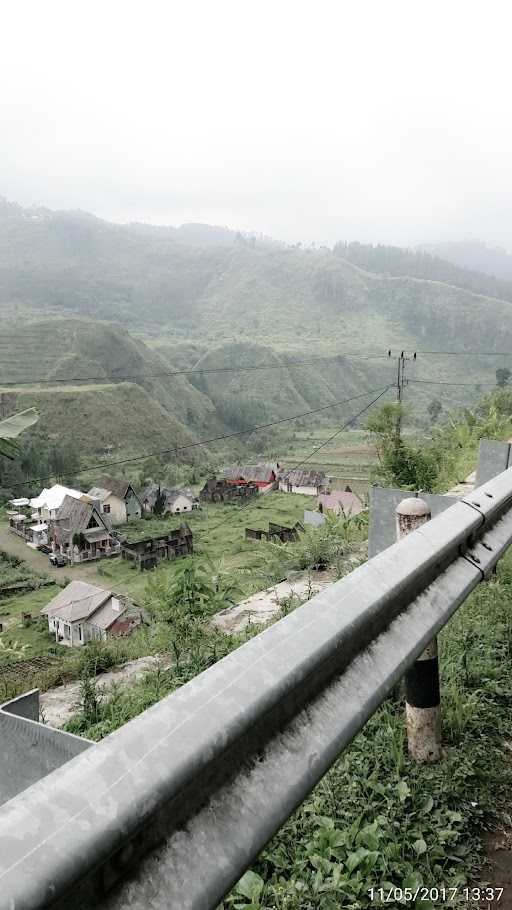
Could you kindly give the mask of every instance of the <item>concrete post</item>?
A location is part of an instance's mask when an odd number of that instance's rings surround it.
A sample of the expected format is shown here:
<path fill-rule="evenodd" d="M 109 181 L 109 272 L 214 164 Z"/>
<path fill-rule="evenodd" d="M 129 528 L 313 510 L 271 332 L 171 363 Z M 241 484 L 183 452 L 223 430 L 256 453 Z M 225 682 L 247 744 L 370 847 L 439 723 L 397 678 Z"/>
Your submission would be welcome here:
<path fill-rule="evenodd" d="M 405 675 L 406 701 L 406 720 L 409 756 L 419 762 L 435 762 L 441 758 L 441 717 L 437 639 L 433 639 Z M 401 501 L 396 510 L 397 538 L 400 539 L 430 520 L 431 514 L 429 507 L 425 501 L 415 496 Z"/>

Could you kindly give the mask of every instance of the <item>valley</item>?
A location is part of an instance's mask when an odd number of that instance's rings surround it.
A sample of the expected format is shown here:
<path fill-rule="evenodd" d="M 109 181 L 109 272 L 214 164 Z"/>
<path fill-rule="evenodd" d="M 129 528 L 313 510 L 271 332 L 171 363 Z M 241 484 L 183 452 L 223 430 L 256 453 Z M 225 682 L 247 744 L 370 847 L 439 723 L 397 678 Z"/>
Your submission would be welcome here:
<path fill-rule="evenodd" d="M 416 363 L 410 365 L 406 395 L 410 428 L 428 426 L 427 408 L 432 400 L 441 398 L 443 410 L 470 404 L 496 386 L 495 367 L 507 365 L 511 358 L 477 357 L 473 352 L 512 351 L 511 303 L 437 281 L 369 272 L 326 247 L 314 250 L 246 237 L 224 229 L 194 225 L 177 229 L 114 225 L 83 213 L 36 211 L 0 204 L 0 414 L 36 405 L 41 415 L 39 429 L 49 437 L 75 441 L 84 467 L 111 456 L 143 456 L 303 413 L 395 382 L 396 363 L 386 352 L 419 351 Z M 174 460 L 207 464 L 244 456 L 270 454 L 276 445 L 293 450 L 293 424 L 284 424 L 274 433 L 262 432 L 182 452 Z M 309 429 L 328 427 L 349 417 L 351 405 L 307 419 Z M 434 352 L 458 351 L 466 357 Z"/>

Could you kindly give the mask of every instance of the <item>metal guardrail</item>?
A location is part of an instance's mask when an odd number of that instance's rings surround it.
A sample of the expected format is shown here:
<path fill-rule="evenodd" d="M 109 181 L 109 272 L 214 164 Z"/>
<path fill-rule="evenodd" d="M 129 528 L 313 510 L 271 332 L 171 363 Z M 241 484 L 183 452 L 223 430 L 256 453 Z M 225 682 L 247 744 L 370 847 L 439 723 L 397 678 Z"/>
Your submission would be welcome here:
<path fill-rule="evenodd" d="M 512 473 L 509 469 L 254 638 L 116 732 L 24 791 L 0 808 L 0 908 L 14 910 L 104 908 L 108 910 L 212 910 L 366 722 L 399 679 L 473 589 L 487 576 L 512 541 Z"/>

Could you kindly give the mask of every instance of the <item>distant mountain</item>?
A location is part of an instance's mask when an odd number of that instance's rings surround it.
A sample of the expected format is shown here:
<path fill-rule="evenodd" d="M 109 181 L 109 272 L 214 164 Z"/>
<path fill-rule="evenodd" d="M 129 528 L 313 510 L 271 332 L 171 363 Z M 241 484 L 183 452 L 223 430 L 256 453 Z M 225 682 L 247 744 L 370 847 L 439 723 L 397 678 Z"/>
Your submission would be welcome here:
<path fill-rule="evenodd" d="M 145 408 L 149 427 L 144 446 L 158 440 L 202 438 L 306 411 L 395 381 L 395 365 L 387 359 L 387 350 L 430 351 L 512 351 L 512 284 L 468 271 L 421 251 L 340 243 L 334 250 L 302 248 L 207 225 L 185 225 L 180 228 L 111 224 L 86 213 L 28 209 L 4 201 L 0 206 L 0 383 L 66 379 L 66 383 L 18 389 L 19 406 L 44 398 L 46 418 L 50 432 L 72 432 L 80 402 L 87 404 L 79 430 L 84 451 L 100 451 L 109 432 L 116 447 L 131 451 L 139 448 Z M 494 383 L 496 366 L 512 366 L 506 359 L 454 358 L 421 354 L 410 376 L 425 382 L 408 388 L 409 397 L 419 411 L 440 392 L 430 381 Z M 269 371 L 213 372 L 155 378 L 134 374 L 270 365 Z M 477 397 L 478 389 L 444 386 L 443 404 L 466 403 Z M 76 390 L 74 379 L 98 377 L 90 389 Z M 325 415 L 336 420 L 357 410 L 357 404 Z M 312 360 L 312 364 L 292 365 L 294 360 Z M 116 427 L 115 412 L 124 427 Z M 94 428 L 101 422 L 102 438 Z"/>
<path fill-rule="evenodd" d="M 441 244 L 437 247 L 421 247 L 413 249 L 382 245 L 363 244 L 356 242 L 336 244 L 334 250 L 337 254 L 361 268 L 371 272 L 397 277 L 406 276 L 441 282 L 468 290 L 482 295 L 512 302 L 512 260 L 511 264 L 511 280 L 505 280 L 495 277 L 484 270 L 476 271 L 477 265 L 469 266 L 450 260 L 449 256 L 441 257 Z"/>
<path fill-rule="evenodd" d="M 493 246 L 478 240 L 468 240 L 457 242 L 443 242 L 436 244 L 421 245 L 421 249 L 450 262 L 459 267 L 486 274 L 508 282 L 512 282 L 512 253 L 502 248 Z"/>

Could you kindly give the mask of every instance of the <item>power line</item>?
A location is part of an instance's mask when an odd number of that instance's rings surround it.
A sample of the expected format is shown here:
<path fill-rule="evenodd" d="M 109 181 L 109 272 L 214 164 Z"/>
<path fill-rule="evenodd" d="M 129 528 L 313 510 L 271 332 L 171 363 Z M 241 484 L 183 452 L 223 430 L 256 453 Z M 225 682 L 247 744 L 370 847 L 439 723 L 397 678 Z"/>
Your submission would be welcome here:
<path fill-rule="evenodd" d="M 76 476 L 102 469 L 166 455 L 173 454 L 196 447 L 208 445 L 217 442 L 270 428 L 286 422 L 294 420 L 337 407 L 380 390 L 372 389 L 340 401 L 262 425 L 258 425 L 239 431 L 195 442 L 165 450 L 146 453 L 140 455 L 94 465 L 74 472 L 70 472 L 60 475 L 62 479 Z M 43 477 L 33 478 L 16 484 L 16 486 L 24 486 L 35 483 L 41 483 L 52 479 L 53 474 Z M 389 386 L 383 391 L 388 391 Z"/>
<path fill-rule="evenodd" d="M 394 387 L 390 385 L 383 389 L 373 400 L 357 413 L 353 415 L 336 431 L 313 450 L 310 454 L 287 470 L 284 475 L 280 476 L 279 480 L 287 480 L 291 473 L 310 461 L 316 453 L 326 446 L 352 424 L 387 392 Z M 226 520 L 222 521 L 209 530 L 216 531 L 231 520 L 231 516 Z M 245 501 L 240 508 L 249 507 L 252 503 L 252 496 Z M 372 394 L 370 391 L 365 394 Z"/>
<path fill-rule="evenodd" d="M 337 354 L 303 361 L 286 361 L 280 364 L 271 364 L 251 365 L 240 367 L 227 367 L 192 369 L 173 371 L 164 371 L 155 373 L 111 374 L 100 376 L 57 378 L 52 379 L 44 378 L 37 378 L 19 381 L 11 380 L 0 382 L 1 387 L 38 385 L 45 384 L 53 385 L 62 383 L 68 384 L 83 382 L 104 382 L 110 380 L 124 381 L 136 379 L 152 379 L 165 377 L 184 376 L 198 374 L 234 373 L 275 370 L 293 368 L 297 366 L 314 365 L 328 361 L 334 361 L 344 357 L 360 357 L 364 359 L 376 359 L 385 357 L 385 355 L 377 354 L 360 354 L 356 352 L 342 352 Z"/>
<path fill-rule="evenodd" d="M 406 383 L 414 383 L 434 385 L 438 385 L 461 386 L 466 387 L 487 386 L 495 387 L 497 383 L 485 382 L 474 382 L 470 383 L 462 382 L 456 382 L 440 380 L 411 379 L 410 379 L 408 379 Z"/>
<path fill-rule="evenodd" d="M 417 350 L 417 353 L 424 355 L 456 356 L 487 356 L 498 357 L 505 356 L 512 357 L 512 352 L 499 352 L 477 351 L 429 351 Z"/>
<path fill-rule="evenodd" d="M 219 367 L 164 371 L 149 373 L 141 372 L 129 374 L 110 374 L 81 377 L 51 378 L 38 377 L 28 380 L 8 380 L 0 382 L 0 387 L 4 388 L 37 385 L 52 385 L 94 382 L 141 380 L 180 376 L 251 372 L 287 369 L 338 360 L 345 357 L 349 358 L 354 357 L 367 360 L 380 359 L 385 359 L 386 355 L 360 350 L 352 350 L 310 360 L 300 360 L 288 361 L 278 364 L 264 364 L 235 367 Z M 464 351 L 431 351 L 417 350 L 418 354 L 435 356 L 506 357 L 512 357 L 512 352 Z M 19 359 L 11 361 L 17 363 Z"/>

